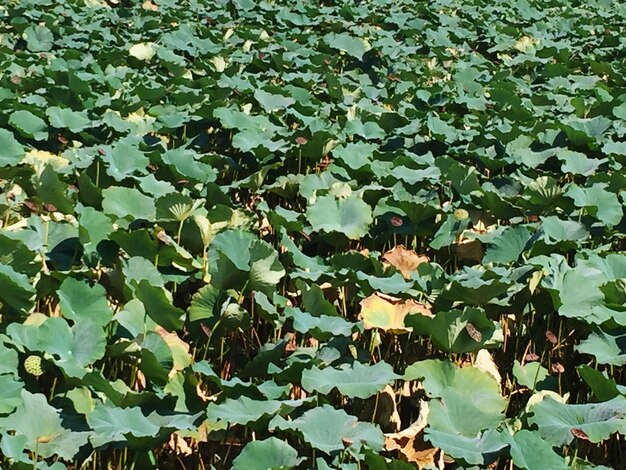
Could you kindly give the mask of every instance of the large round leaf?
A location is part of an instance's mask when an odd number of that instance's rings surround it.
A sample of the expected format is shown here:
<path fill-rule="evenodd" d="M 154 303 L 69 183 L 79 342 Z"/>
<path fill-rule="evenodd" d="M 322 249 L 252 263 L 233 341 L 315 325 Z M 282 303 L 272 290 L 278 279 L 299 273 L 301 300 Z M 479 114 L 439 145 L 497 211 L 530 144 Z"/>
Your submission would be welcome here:
<path fill-rule="evenodd" d="M 24 436 L 23 443 L 26 449 L 36 453 L 42 457 L 50 457 L 56 454 L 62 458 L 71 460 L 78 452 L 81 447 L 86 444 L 89 434 L 88 432 L 74 432 L 64 426 L 59 410 L 49 405 L 44 394 L 34 394 L 22 389 L 21 396 L 21 402 L 14 413 L 4 418 L 0 418 L 0 429 L 14 431 L 16 436 Z"/>
<path fill-rule="evenodd" d="M 519 469 L 534 470 L 543 470 L 548 468 L 552 470 L 564 470 L 570 467 L 565 463 L 564 459 L 555 452 L 550 444 L 541 438 L 540 433 L 523 429 L 512 435 L 507 432 L 502 432 L 502 437 L 504 442 L 510 445 L 510 453 L 514 463 Z"/>
<path fill-rule="evenodd" d="M 331 196 L 323 196 L 318 198 L 314 204 L 307 209 L 306 215 L 314 231 L 320 231 L 329 233 L 336 232 L 342 233 L 351 239 L 357 239 L 365 236 L 368 232 L 369 226 L 373 221 L 371 207 L 362 200 L 355 196 L 351 196 L 344 199 L 337 199 Z"/>
<path fill-rule="evenodd" d="M 619 396 L 609 401 L 601 403 L 575 404 L 564 404 L 550 398 L 546 398 L 532 407 L 533 416 L 529 417 L 529 422 L 538 426 L 539 432 L 544 439 L 556 446 L 567 444 L 573 441 L 575 437 L 597 443 L 609 438 L 614 433 L 626 434 L 626 398 Z"/>
<path fill-rule="evenodd" d="M 453 432 L 444 432 L 429 428 L 426 434 L 425 439 L 429 441 L 436 447 L 440 448 L 447 454 L 457 459 L 461 459 L 470 464 L 483 466 L 492 462 L 495 458 L 496 453 L 507 445 L 502 441 L 498 432 L 494 429 L 490 429 L 475 437 L 469 437 L 457 434 Z"/>
<path fill-rule="evenodd" d="M 425 360 L 413 364 L 405 370 L 405 380 L 411 380 L 420 379 L 428 395 L 439 400 L 433 400 L 430 406 L 429 421 L 430 427 L 439 431 L 462 435 L 473 439 L 482 430 L 497 427 L 504 418 L 503 412 L 507 402 L 501 397 L 498 383 L 491 375 L 473 367 L 458 368 L 451 362 L 436 360 Z"/>
<path fill-rule="evenodd" d="M 401 377 L 393 373 L 393 368 L 382 360 L 371 367 L 358 362 L 353 363 L 352 366 L 345 365 L 337 369 L 330 367 L 321 370 L 315 366 L 311 369 L 303 371 L 302 378 L 302 385 L 304 389 L 311 392 L 315 391 L 325 394 L 329 393 L 335 387 L 341 394 L 353 398 L 368 398 L 383 390 L 386 385 Z"/>
<path fill-rule="evenodd" d="M 275 437 L 271 437 L 265 440 L 249 442 L 244 448 L 240 454 L 233 462 L 233 470 L 268 470 L 280 468 L 291 468 L 296 466 L 300 461 L 297 451 L 287 443 Z"/>
<path fill-rule="evenodd" d="M 328 405 L 324 405 L 307 411 L 297 419 L 288 421 L 277 415 L 270 423 L 270 428 L 277 428 L 285 430 L 293 430 L 301 433 L 305 441 L 315 448 L 327 453 L 344 449 L 347 445 L 358 451 L 363 445 L 377 452 L 383 448 L 384 438 L 380 429 L 373 424 L 360 422 L 356 417 L 349 415 L 344 411 L 335 409 Z"/>
<path fill-rule="evenodd" d="M 11 166 L 18 164 L 24 156 L 25 152 L 23 147 L 14 137 L 13 133 L 5 129 L 0 129 L 0 167 Z"/>

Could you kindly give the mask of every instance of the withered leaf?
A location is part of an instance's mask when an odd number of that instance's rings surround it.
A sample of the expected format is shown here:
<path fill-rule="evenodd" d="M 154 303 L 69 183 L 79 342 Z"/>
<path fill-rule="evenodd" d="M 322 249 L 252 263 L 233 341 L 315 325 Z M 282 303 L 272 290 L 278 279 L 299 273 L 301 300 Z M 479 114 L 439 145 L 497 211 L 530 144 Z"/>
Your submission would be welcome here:
<path fill-rule="evenodd" d="M 376 293 L 359 302 L 362 308 L 358 318 L 363 320 L 365 329 L 371 329 L 375 328 L 396 333 L 402 333 L 412 331 L 412 328 L 404 326 L 404 320 L 407 315 L 414 314 L 418 314 L 431 315 L 431 309 L 425 305 L 417 302 L 411 299 L 405 301 L 388 296 L 384 297 Z"/>
<path fill-rule="evenodd" d="M 413 250 L 409 250 L 402 245 L 398 245 L 382 255 L 382 260 L 386 263 L 395 267 L 406 279 L 410 278 L 411 272 L 415 271 L 419 265 L 429 261 L 428 257 L 419 255 Z"/>

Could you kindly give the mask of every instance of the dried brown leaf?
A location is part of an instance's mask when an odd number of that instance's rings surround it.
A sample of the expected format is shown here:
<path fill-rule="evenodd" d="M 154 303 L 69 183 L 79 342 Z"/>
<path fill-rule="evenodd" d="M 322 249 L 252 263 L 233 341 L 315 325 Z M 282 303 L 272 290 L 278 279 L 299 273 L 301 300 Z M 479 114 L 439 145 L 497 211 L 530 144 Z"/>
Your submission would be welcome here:
<path fill-rule="evenodd" d="M 406 461 L 416 464 L 419 469 L 435 467 L 443 469 L 440 449 L 433 447 L 423 439 L 423 432 L 428 423 L 428 414 L 429 410 L 427 401 L 420 401 L 420 412 L 417 420 L 407 428 L 397 433 L 385 434 L 385 450 L 390 451 L 397 450 Z"/>
<path fill-rule="evenodd" d="M 408 250 L 402 245 L 398 245 L 382 255 L 382 260 L 388 265 L 392 265 L 399 271 L 400 271 L 405 278 L 410 278 L 411 272 L 415 271 L 419 265 L 429 261 L 428 257 L 419 255 L 413 250 Z"/>

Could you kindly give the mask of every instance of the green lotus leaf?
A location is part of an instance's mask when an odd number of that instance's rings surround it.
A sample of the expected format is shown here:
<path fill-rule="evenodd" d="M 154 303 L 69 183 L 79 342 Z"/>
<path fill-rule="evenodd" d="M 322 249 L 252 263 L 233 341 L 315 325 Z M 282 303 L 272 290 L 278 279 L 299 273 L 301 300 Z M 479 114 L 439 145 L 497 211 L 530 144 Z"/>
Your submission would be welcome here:
<path fill-rule="evenodd" d="M 328 394 L 333 388 L 337 388 L 340 393 L 351 398 L 368 398 L 380 392 L 389 384 L 400 377 L 393 372 L 393 368 L 383 360 L 371 366 L 356 362 L 351 365 L 344 364 L 339 368 L 327 367 L 323 369 L 316 367 L 302 371 L 302 386 L 306 391 Z"/>
<path fill-rule="evenodd" d="M 103 357 L 105 353 L 106 341 L 105 333 L 101 326 L 90 320 L 85 319 L 76 323 L 70 328 L 66 321 L 61 318 L 52 317 L 47 319 L 42 325 L 30 327 L 38 329 L 37 333 L 39 337 L 36 350 L 42 351 L 53 356 L 53 362 L 61 368 L 68 376 L 81 378 L 88 372 L 87 367 Z"/>
<path fill-rule="evenodd" d="M 113 231 L 112 222 L 110 218 L 92 207 L 82 207 L 76 209 L 79 214 L 79 239 L 87 251 L 88 247 L 92 251 L 96 249 L 98 244 L 103 240 L 107 240 L 109 236 Z"/>
<path fill-rule="evenodd" d="M 141 361 L 139 365 L 141 370 L 150 381 L 160 385 L 165 385 L 174 366 L 174 361 L 172 351 L 166 341 L 160 334 L 148 330 L 141 341 Z"/>
<path fill-rule="evenodd" d="M 105 153 L 102 157 L 103 161 L 107 163 L 107 173 L 117 181 L 121 181 L 130 176 L 137 174 L 145 174 L 147 165 L 150 163 L 149 159 L 134 145 L 129 141 L 120 141 Z"/>
<path fill-rule="evenodd" d="M 222 303 L 227 299 L 223 292 L 210 285 L 206 285 L 197 291 L 192 298 L 188 313 L 190 321 L 194 321 L 210 319 L 217 321 L 221 313 L 221 309 Z"/>
<path fill-rule="evenodd" d="M 372 163 L 374 152 L 377 148 L 377 145 L 358 141 L 360 142 L 351 142 L 344 145 L 339 145 L 333 149 L 333 156 L 338 159 L 351 169 L 356 170 Z"/>
<path fill-rule="evenodd" d="M 605 297 L 600 287 L 607 282 L 606 276 L 598 269 L 581 264 L 572 269 L 566 269 L 559 283 L 555 286 L 560 302 L 558 309 L 559 314 L 567 317 L 578 318 L 589 323 L 601 324 L 615 316 L 621 316 L 621 312 L 614 311 L 603 304 Z"/>
<path fill-rule="evenodd" d="M 626 102 L 624 102 L 619 105 L 614 107 L 612 111 L 613 115 L 618 118 L 624 120 L 626 120 Z"/>
<path fill-rule="evenodd" d="M 298 457 L 298 451 L 285 442 L 275 437 L 271 437 L 264 440 L 249 442 L 233 462 L 232 470 L 268 470 L 280 468 L 292 468 L 298 465 L 302 459 Z"/>
<path fill-rule="evenodd" d="M 64 317 L 77 322 L 83 320 L 89 320 L 101 326 L 108 324 L 113 314 L 106 299 L 106 291 L 101 285 L 96 284 L 92 287 L 87 283 L 68 277 L 61 285 L 57 291 L 61 308 L 61 312 Z"/>
<path fill-rule="evenodd" d="M 407 315 L 404 321 L 405 326 L 413 328 L 414 333 L 430 337 L 436 346 L 446 351 L 455 352 L 467 352 L 481 350 L 492 337 L 495 331 L 495 327 L 492 321 L 487 318 L 485 312 L 481 309 L 467 307 L 463 311 L 456 309 L 440 312 L 435 315 Z"/>
<path fill-rule="evenodd" d="M 459 234 L 468 227 L 470 220 L 469 218 L 458 220 L 453 214 L 449 214 L 439 228 L 429 245 L 433 249 L 438 250 L 445 246 L 449 246 L 455 243 Z"/>
<path fill-rule="evenodd" d="M 12 371 L 12 375 L 4 374 L 0 375 L 0 414 L 6 415 L 14 411 L 22 402 L 22 396 L 21 392 L 24 386 L 23 382 L 16 380 L 17 370 L 17 364 L 15 364 L 15 370 Z"/>
<path fill-rule="evenodd" d="M 80 112 L 74 111 L 68 108 L 63 108 L 54 106 L 46 109 L 46 114 L 51 125 L 56 128 L 62 129 L 66 128 L 75 133 L 80 132 L 90 127 L 92 123 L 86 112 Z"/>
<path fill-rule="evenodd" d="M 123 272 L 125 277 L 126 285 L 130 286 L 137 284 L 143 280 L 147 281 L 153 286 L 165 287 L 165 280 L 155 265 L 146 258 L 138 256 L 133 256 L 124 263 Z"/>
<path fill-rule="evenodd" d="M 354 37 L 346 33 L 329 33 L 322 39 L 330 46 L 341 51 L 342 51 L 355 58 L 361 60 L 363 56 L 371 47 L 367 42 L 359 38 Z"/>
<path fill-rule="evenodd" d="M 261 89 L 257 89 L 254 93 L 255 99 L 259 102 L 266 112 L 271 113 L 283 109 L 287 108 L 295 103 L 295 99 L 281 95 L 269 93 Z"/>
<path fill-rule="evenodd" d="M 228 399 L 219 404 L 211 403 L 208 406 L 206 412 L 207 418 L 211 421 L 217 421 L 222 420 L 232 424 L 247 424 L 259 421 L 261 418 L 275 415 L 281 408 L 284 402 L 277 400 L 254 400 L 243 396 L 237 399 Z"/>
<path fill-rule="evenodd" d="M 513 366 L 513 374 L 518 384 L 528 388 L 534 391 L 547 390 L 557 390 L 558 384 L 555 377 L 550 376 L 548 370 L 541 366 L 540 362 L 531 362 L 527 363 L 522 366 L 516 359 Z"/>
<path fill-rule="evenodd" d="M 23 435 L 12 435 L 7 433 L 2 435 L 2 439 L 0 441 L 0 451 L 5 458 L 9 458 L 18 461 L 30 463 L 27 455 L 24 451 L 28 441 L 27 437 Z M 64 466 L 62 470 L 67 470 Z"/>
<path fill-rule="evenodd" d="M 388 294 L 397 294 L 406 292 L 413 287 L 413 283 L 406 281 L 402 274 L 396 273 L 388 277 L 382 277 L 370 276 L 360 271 L 356 273 L 358 279 L 367 282 L 373 291 L 382 292 Z"/>
<path fill-rule="evenodd" d="M 355 324 L 347 321 L 343 317 L 331 315 L 323 315 L 315 316 L 298 308 L 288 307 L 284 311 L 285 318 L 291 318 L 293 322 L 293 328 L 300 333 L 308 333 L 315 338 L 323 341 L 336 336 L 350 336 L 353 332 Z"/>
<path fill-rule="evenodd" d="M 30 137 L 38 141 L 44 140 L 48 138 L 48 126 L 44 120 L 38 117 L 29 111 L 25 110 L 19 110 L 13 112 L 9 117 L 9 124 L 17 130 L 23 137 Z"/>
<path fill-rule="evenodd" d="M 577 145 L 594 142 L 602 142 L 604 134 L 611 125 L 612 121 L 604 116 L 597 116 L 593 118 L 580 118 L 573 116 L 568 116 L 568 118 L 562 121 L 563 127 L 569 138 L 571 140 Z"/>
<path fill-rule="evenodd" d="M 143 303 L 147 314 L 158 324 L 170 332 L 181 328 L 184 324 L 185 312 L 173 305 L 172 301 L 168 296 L 169 292 L 161 287 L 152 285 L 146 280 L 141 280 L 137 286 L 136 291 L 137 298 Z"/>
<path fill-rule="evenodd" d="M 271 245 L 254 237 L 251 233 L 238 230 L 226 230 L 216 235 L 211 244 L 209 252 L 210 268 L 212 279 L 212 285 L 223 290 L 230 288 L 241 288 L 245 287 L 249 289 L 270 292 L 274 287 L 285 275 L 285 271 L 278 258 L 278 254 Z"/>
<path fill-rule="evenodd" d="M 474 367 L 457 368 L 452 362 L 429 359 L 417 362 L 407 367 L 404 376 L 405 380 L 421 380 L 428 396 L 439 399 L 430 401 L 429 423 L 430 429 L 474 439 L 483 430 L 497 427 L 504 418 L 503 410 L 506 406 L 506 400 L 501 397 L 498 384 L 492 376 Z"/>
<path fill-rule="evenodd" d="M 27 42 L 27 46 L 30 51 L 37 52 L 46 52 L 52 50 L 54 39 L 53 33 L 44 25 L 40 24 L 35 26 L 30 26 L 24 31 L 23 35 Z"/>
<path fill-rule="evenodd" d="M 585 226 L 578 222 L 570 220 L 563 220 L 556 216 L 551 216 L 547 217 L 541 217 L 542 227 L 544 234 L 544 238 L 547 244 L 554 244 L 563 241 L 584 241 L 589 235 L 589 233 L 585 227 Z"/>
<path fill-rule="evenodd" d="M 308 272 L 323 273 L 328 271 L 328 268 L 321 257 L 310 257 L 304 254 L 287 234 L 287 230 L 281 227 L 281 242 L 290 254 L 294 264 L 298 267 L 307 271 Z"/>
<path fill-rule="evenodd" d="M 472 465 L 479 465 L 483 466 L 492 462 L 495 458 L 500 450 L 506 447 L 506 443 L 502 442 L 499 432 L 494 429 L 490 429 L 474 437 L 469 437 L 439 430 L 428 428 L 425 439 L 432 443 L 435 447 L 441 448 L 445 453 L 457 459 L 461 459 Z"/>
<path fill-rule="evenodd" d="M 155 203 L 153 199 L 143 194 L 136 189 L 123 187 L 113 186 L 102 191 L 103 200 L 102 205 L 104 213 L 115 216 L 121 219 L 127 218 L 132 219 L 143 219 L 151 221 L 156 220 L 156 212 Z"/>
<path fill-rule="evenodd" d="M 87 443 L 89 433 L 72 431 L 64 427 L 59 410 L 49 405 L 44 394 L 34 394 L 22 389 L 21 396 L 21 402 L 15 411 L 7 417 L 0 418 L 0 428 L 16 432 L 15 436 L 24 436 L 23 444 L 25 448 L 45 458 L 57 455 L 64 459 L 72 460 L 83 445 Z"/>
<path fill-rule="evenodd" d="M 199 155 L 191 150 L 187 149 L 178 148 L 166 151 L 160 156 L 164 163 L 170 166 L 173 170 L 184 178 L 188 178 L 195 182 L 206 183 L 215 181 L 216 177 L 216 171 L 212 166 L 197 160 L 199 160 Z"/>
<path fill-rule="evenodd" d="M 17 165 L 23 158 L 25 154 L 24 148 L 14 137 L 13 133 L 6 129 L 0 129 L 0 167 L 4 167 Z"/>
<path fill-rule="evenodd" d="M 347 121 L 345 128 L 346 135 L 351 136 L 357 135 L 369 140 L 381 140 L 385 138 L 385 132 L 377 123 L 370 121 L 364 122 L 356 118 L 351 120 Z"/>
<path fill-rule="evenodd" d="M 344 411 L 335 409 L 328 405 L 324 405 L 310 410 L 306 412 L 298 418 L 288 421 L 279 416 L 275 416 L 269 424 L 270 429 L 292 430 L 300 433 L 305 441 L 313 447 L 327 453 L 342 450 L 347 446 L 357 451 L 363 447 L 379 452 L 383 448 L 384 436 L 380 429 L 374 424 L 361 422 L 355 417 L 348 414 Z"/>
<path fill-rule="evenodd" d="M 94 407 L 85 417 L 88 424 L 96 434 L 89 440 L 105 443 L 126 440 L 126 435 L 137 437 L 146 437 L 155 436 L 159 431 L 159 427 L 151 422 L 142 412 L 139 407 L 131 407 L 125 408 L 108 406 L 97 401 Z"/>
<path fill-rule="evenodd" d="M 606 402 L 582 404 L 567 404 L 561 403 L 551 398 L 546 398 L 531 407 L 532 415 L 529 419 L 529 423 L 536 425 L 543 439 L 555 446 L 559 446 L 571 443 L 576 437 L 595 443 L 608 439 L 611 435 L 617 432 L 623 434 L 626 430 L 626 398 L 620 396 Z"/>
<path fill-rule="evenodd" d="M 621 394 L 626 394 L 626 387 L 622 385 L 618 386 L 615 381 L 608 377 L 607 372 L 602 372 L 584 364 L 577 367 L 577 370 L 582 379 L 585 381 L 592 391 L 595 397 L 599 401 L 608 401 Z"/>
<path fill-rule="evenodd" d="M 369 227 L 373 220 L 371 207 L 361 199 L 355 196 L 351 196 L 344 199 L 336 199 L 331 196 L 323 196 L 318 198 L 316 202 L 307 209 L 306 216 L 314 231 L 321 231 L 329 233 L 338 232 L 343 234 L 351 239 L 357 239 L 367 235 Z"/>
<path fill-rule="evenodd" d="M 557 158 L 563 162 L 561 169 L 563 173 L 569 173 L 586 176 L 592 175 L 601 165 L 607 161 L 607 159 L 590 159 L 583 153 L 566 150 L 557 151 Z"/>
<path fill-rule="evenodd" d="M 620 367 L 626 364 L 626 333 L 618 331 L 614 332 L 600 330 L 596 330 L 589 335 L 587 339 L 582 341 L 576 348 L 578 352 L 594 356 L 597 362 L 601 364 L 608 364 Z"/>
<path fill-rule="evenodd" d="M 518 261 L 521 255 L 525 249 L 531 237 L 529 229 L 523 226 L 517 226 L 513 227 L 507 227 L 485 236 L 476 236 L 476 238 L 489 245 L 482 260 L 483 263 L 495 263 L 504 264 Z"/>
<path fill-rule="evenodd" d="M 17 370 L 18 364 L 18 356 L 16 351 L 8 347 L 2 342 L 0 340 L 0 375 L 4 375 L 4 374 L 16 376 L 18 372 Z"/>
<path fill-rule="evenodd" d="M 34 304 L 35 290 L 29 281 L 28 277 L 21 273 L 16 272 L 11 266 L 0 264 L 0 282 L 3 287 L 0 291 L 0 299 L 5 308 L 9 307 L 24 312 L 30 310 Z"/>
<path fill-rule="evenodd" d="M 618 199 L 616 194 L 604 189 L 604 184 L 594 184 L 593 186 L 585 188 L 574 185 L 567 191 L 566 195 L 572 199 L 577 207 L 586 209 L 588 213 L 603 223 L 611 227 L 619 224 L 623 217 L 623 208 Z"/>
<path fill-rule="evenodd" d="M 514 463 L 519 469 L 534 470 L 542 470 L 548 468 L 558 470 L 564 470 L 570 468 L 565 462 L 563 458 L 555 452 L 550 444 L 543 440 L 538 433 L 523 429 L 512 435 L 507 432 L 502 432 L 502 438 L 504 442 L 510 445 L 510 453 Z"/>
<path fill-rule="evenodd" d="M 54 205 L 58 211 L 65 213 L 72 213 L 74 209 L 74 204 L 67 194 L 68 186 L 59 176 L 59 175 L 52 165 L 47 164 L 39 176 L 39 181 L 38 196 L 45 202 Z"/>

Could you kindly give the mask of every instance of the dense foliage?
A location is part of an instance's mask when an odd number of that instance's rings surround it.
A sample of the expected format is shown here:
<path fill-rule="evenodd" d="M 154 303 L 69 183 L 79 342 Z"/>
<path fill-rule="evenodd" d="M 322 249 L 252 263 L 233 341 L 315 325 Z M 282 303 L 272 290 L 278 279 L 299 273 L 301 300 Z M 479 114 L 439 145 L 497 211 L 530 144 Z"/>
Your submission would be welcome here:
<path fill-rule="evenodd" d="M 626 427 L 626 257 L 624 253 L 626 165 L 626 3 L 608 0 L 261 1 L 243 0 L 7 0 L 0 7 L 0 464 L 6 469 L 151 468 L 320 469 L 501 468 L 545 469 L 618 467 L 623 464 Z"/>

